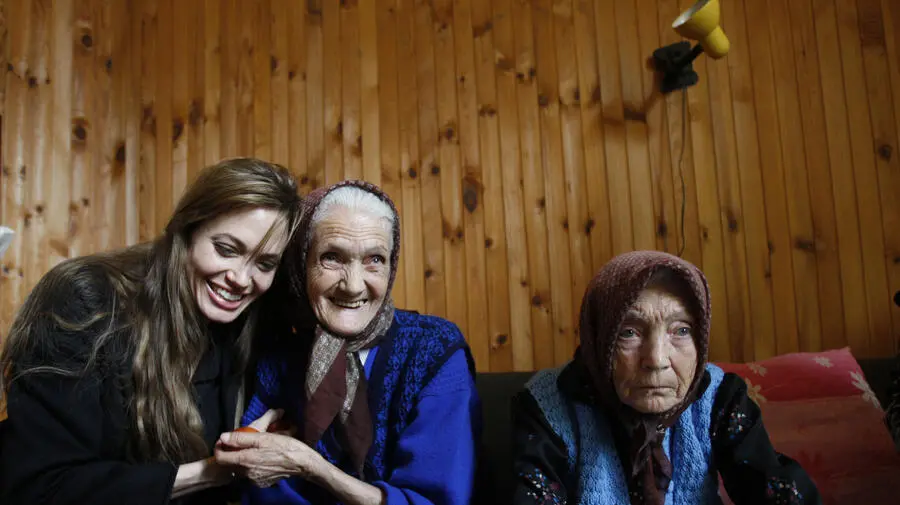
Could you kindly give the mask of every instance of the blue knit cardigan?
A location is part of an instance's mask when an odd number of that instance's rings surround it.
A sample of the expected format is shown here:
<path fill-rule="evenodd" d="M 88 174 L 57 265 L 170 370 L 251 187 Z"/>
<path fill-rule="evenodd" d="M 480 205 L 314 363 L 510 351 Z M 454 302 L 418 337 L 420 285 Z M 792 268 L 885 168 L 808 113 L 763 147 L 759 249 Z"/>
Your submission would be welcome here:
<path fill-rule="evenodd" d="M 372 415 L 374 433 L 373 442 L 361 476 L 355 472 L 330 428 L 316 446 L 317 452 L 346 473 L 385 489 L 389 504 L 454 505 L 469 502 L 475 471 L 475 442 L 481 434 L 480 406 L 474 384 L 474 363 L 466 341 L 456 325 L 441 318 L 396 309 L 393 323 L 385 337 L 370 351 L 365 368 L 367 379 L 369 408 Z M 308 342 L 298 338 L 265 354 L 258 362 L 256 390 L 242 419 L 242 425 L 247 425 L 270 408 L 283 408 L 288 421 L 301 420 L 305 401 L 304 380 L 309 351 Z M 298 478 L 289 478 L 268 489 L 249 489 L 244 498 L 246 504 L 278 503 L 323 504 L 336 503 L 335 498 L 322 488 Z M 416 459 L 409 463 L 415 470 L 397 469 L 398 459 Z M 415 432 L 424 426 L 428 433 L 416 433 L 413 439 L 404 431 L 416 422 Z M 444 482 L 420 482 L 421 490 L 410 473 Z M 403 473 L 401 487 L 391 483 L 394 472 Z"/>

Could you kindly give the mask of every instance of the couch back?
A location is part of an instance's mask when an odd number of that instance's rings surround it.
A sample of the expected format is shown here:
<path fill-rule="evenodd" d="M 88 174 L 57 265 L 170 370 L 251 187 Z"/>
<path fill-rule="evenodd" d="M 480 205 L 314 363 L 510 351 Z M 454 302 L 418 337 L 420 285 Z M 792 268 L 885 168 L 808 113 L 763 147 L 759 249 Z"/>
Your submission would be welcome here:
<path fill-rule="evenodd" d="M 474 504 L 492 504 L 509 503 L 515 480 L 512 468 L 512 446 L 511 397 L 524 388 L 526 382 L 534 372 L 507 372 L 505 373 L 479 373 L 476 378 L 476 384 L 482 402 L 484 430 L 482 437 L 482 451 L 477 480 Z M 882 405 L 887 405 L 891 370 L 895 362 L 892 358 L 877 358 L 873 359 L 857 359 L 865 375 L 866 379 Z"/>

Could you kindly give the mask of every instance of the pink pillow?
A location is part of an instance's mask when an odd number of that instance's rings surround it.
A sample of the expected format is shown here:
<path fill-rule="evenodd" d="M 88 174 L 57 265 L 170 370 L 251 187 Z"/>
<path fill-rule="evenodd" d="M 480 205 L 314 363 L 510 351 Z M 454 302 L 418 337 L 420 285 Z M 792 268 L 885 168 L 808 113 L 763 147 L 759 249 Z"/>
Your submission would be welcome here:
<path fill-rule="evenodd" d="M 826 505 L 870 503 L 896 503 L 897 493 L 889 483 L 900 476 L 900 459 L 883 421 L 884 414 L 861 369 L 848 348 L 822 352 L 788 354 L 748 364 L 716 363 L 723 369 L 740 375 L 747 382 L 750 395 L 759 405 L 768 434 L 776 450 L 796 459 L 815 481 Z M 719 491 L 725 497 L 723 486 Z"/>
<path fill-rule="evenodd" d="M 715 363 L 727 372 L 732 372 L 745 379 L 752 396 L 761 395 L 764 401 L 785 401 L 790 400 L 864 395 L 873 405 L 878 406 L 877 398 L 867 384 L 863 371 L 849 349 L 845 348 L 819 352 L 785 354 L 760 361 L 742 364 L 732 363 Z"/>

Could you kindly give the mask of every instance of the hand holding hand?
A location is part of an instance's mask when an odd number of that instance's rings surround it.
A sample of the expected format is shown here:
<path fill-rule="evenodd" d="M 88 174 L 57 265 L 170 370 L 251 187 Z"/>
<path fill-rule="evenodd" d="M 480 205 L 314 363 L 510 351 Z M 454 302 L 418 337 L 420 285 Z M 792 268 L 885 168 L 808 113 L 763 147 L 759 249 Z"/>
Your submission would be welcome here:
<path fill-rule="evenodd" d="M 300 441 L 286 435 L 270 433 L 233 432 L 222 434 L 216 446 L 215 457 L 219 464 L 235 468 L 259 487 L 269 487 L 279 480 L 291 476 L 298 476 L 308 480 L 324 460 L 318 453 Z"/>
<path fill-rule="evenodd" d="M 294 436 L 295 428 L 282 419 L 284 413 L 282 409 L 269 409 L 268 411 L 245 427 L 236 428 L 235 432 L 243 432 L 256 433 L 267 432 L 276 433 L 289 436 Z M 225 451 L 236 450 L 218 442 L 216 448 Z"/>

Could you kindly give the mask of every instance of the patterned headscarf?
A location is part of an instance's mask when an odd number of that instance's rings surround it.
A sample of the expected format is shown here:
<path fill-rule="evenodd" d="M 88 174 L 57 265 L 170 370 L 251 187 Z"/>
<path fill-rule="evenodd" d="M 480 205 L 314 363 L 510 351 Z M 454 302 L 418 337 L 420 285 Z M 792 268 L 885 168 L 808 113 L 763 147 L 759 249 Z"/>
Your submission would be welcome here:
<path fill-rule="evenodd" d="M 374 347 L 391 326 L 393 320 L 394 306 L 390 295 L 396 274 L 399 259 L 400 237 L 399 216 L 391 199 L 378 187 L 365 181 L 347 180 L 312 192 L 304 199 L 303 211 L 292 252 L 296 261 L 290 263 L 288 274 L 292 292 L 301 302 L 297 331 L 303 335 L 312 335 L 313 341 L 307 366 L 305 383 L 306 401 L 301 434 L 306 445 L 314 447 L 331 424 L 337 419 L 336 434 L 343 446 L 347 448 L 355 469 L 361 474 L 372 440 L 372 421 L 368 407 L 367 388 L 363 366 L 355 352 Z M 393 242 L 389 263 L 390 273 L 384 301 L 375 316 L 361 333 L 349 338 L 334 335 L 316 319 L 309 302 L 307 290 L 307 257 L 312 245 L 315 225 L 312 221 L 319 206 L 330 192 L 343 187 L 354 187 L 372 194 L 388 205 L 393 216 L 392 230 Z"/>
<path fill-rule="evenodd" d="M 636 251 L 617 256 L 603 267 L 588 286 L 582 303 L 580 322 L 580 346 L 576 354 L 576 365 L 583 373 L 595 400 L 615 416 L 614 423 L 619 434 L 617 438 L 627 457 L 623 464 L 631 493 L 633 505 L 646 504 L 663 505 L 672 473 L 671 463 L 666 456 L 662 446 L 665 428 L 674 424 L 680 415 L 697 397 L 708 358 L 708 346 L 711 308 L 706 278 L 696 266 L 678 257 L 663 252 L 651 251 Z M 661 414 L 646 414 L 638 412 L 622 403 L 615 390 L 614 373 L 616 341 L 626 314 L 656 272 L 663 269 L 671 271 L 686 287 L 685 302 L 694 319 L 693 335 L 697 353 L 697 362 L 694 377 L 685 397 L 680 404 Z"/>

